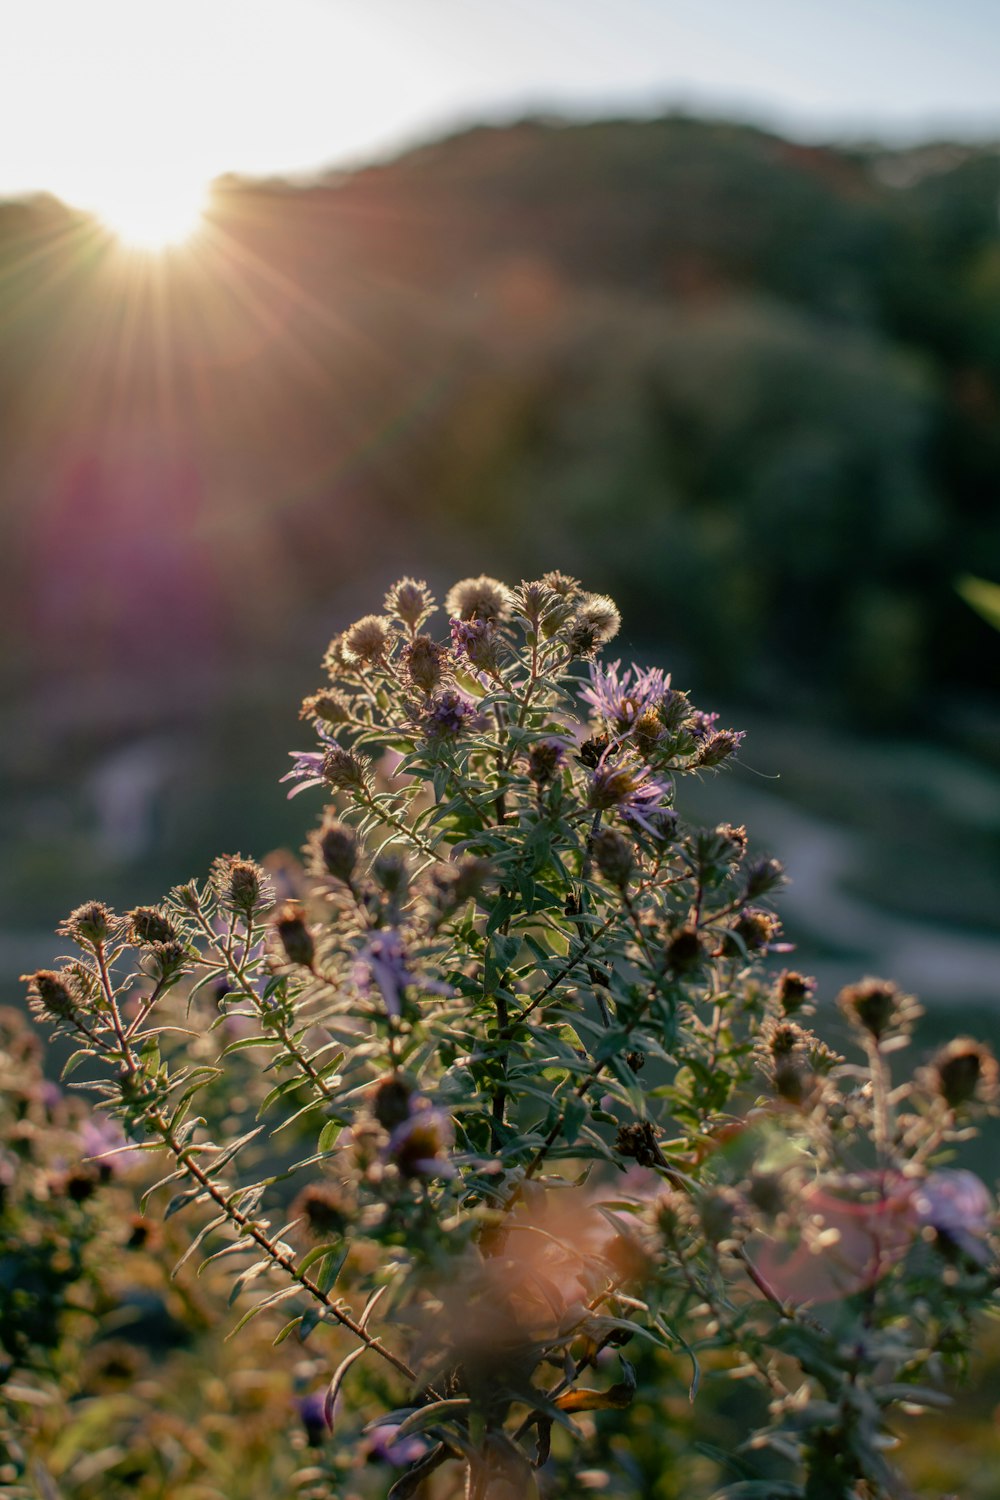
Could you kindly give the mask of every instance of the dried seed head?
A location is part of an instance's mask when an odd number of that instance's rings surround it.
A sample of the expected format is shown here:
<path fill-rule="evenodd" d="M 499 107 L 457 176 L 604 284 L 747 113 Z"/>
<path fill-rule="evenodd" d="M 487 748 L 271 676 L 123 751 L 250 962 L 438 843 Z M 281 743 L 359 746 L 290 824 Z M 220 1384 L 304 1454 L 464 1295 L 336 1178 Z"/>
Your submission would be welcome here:
<path fill-rule="evenodd" d="M 149 944 L 143 963 L 144 971 L 162 987 L 176 981 L 185 971 L 189 957 L 188 950 L 182 942 L 175 940 L 162 941 Z"/>
<path fill-rule="evenodd" d="M 566 761 L 566 745 L 552 736 L 541 740 L 532 745 L 527 755 L 528 773 L 531 780 L 540 788 L 552 782 Z"/>
<path fill-rule="evenodd" d="M 749 863 L 745 870 L 745 899 L 753 900 L 785 884 L 784 868 L 776 858 L 762 857 Z"/>
<path fill-rule="evenodd" d="M 406 860 L 402 855 L 391 850 L 384 850 L 374 860 L 372 866 L 372 875 L 375 881 L 384 892 L 391 897 L 398 899 L 406 893 L 409 882 L 409 872 Z"/>
<path fill-rule="evenodd" d="M 727 952 L 739 954 L 745 951 L 749 953 L 764 953 L 781 937 L 781 925 L 779 919 L 772 913 L 761 908 L 745 907 L 740 913 L 729 932 L 724 936 L 724 945 Z"/>
<path fill-rule="evenodd" d="M 137 946 L 141 946 L 152 943 L 166 943 L 176 940 L 178 934 L 173 924 L 160 908 L 153 906 L 142 906 L 133 909 L 127 915 L 127 929 L 130 941 Z"/>
<path fill-rule="evenodd" d="M 374 615 L 367 615 L 358 620 L 345 631 L 342 640 L 342 656 L 349 666 L 372 664 L 383 661 L 391 640 L 389 623 L 385 618 Z"/>
<path fill-rule="evenodd" d="M 816 990 L 816 979 L 805 976 L 796 971 L 784 970 L 775 981 L 774 994 L 785 1016 L 792 1016 L 811 1003 Z"/>
<path fill-rule="evenodd" d="M 695 758 L 695 765 L 706 769 L 716 767 L 736 752 L 745 737 L 745 731 L 719 730 L 710 733 L 699 743 Z"/>
<path fill-rule="evenodd" d="M 434 599 L 425 581 L 406 577 L 393 585 L 385 595 L 384 606 L 387 615 L 399 621 L 413 633 L 433 611 L 435 603 Z"/>
<path fill-rule="evenodd" d="M 416 635 L 403 651 L 403 664 L 411 682 L 426 695 L 434 691 L 441 682 L 448 653 L 446 648 L 433 640 L 428 634 Z"/>
<path fill-rule="evenodd" d="M 748 844 L 748 837 L 745 825 L 735 826 L 729 823 L 723 823 L 716 826 L 715 832 L 728 848 L 733 862 L 738 862 L 746 852 Z"/>
<path fill-rule="evenodd" d="M 91 947 L 104 943 L 115 931 L 118 925 L 118 920 L 107 906 L 100 902 L 88 902 L 76 908 L 58 928 L 59 933 L 69 937 L 78 943 Z"/>
<path fill-rule="evenodd" d="M 503 583 L 486 575 L 475 578 L 467 578 L 456 583 L 449 591 L 445 600 L 445 610 L 449 618 L 467 621 L 476 619 L 497 623 L 509 617 L 513 602 L 511 592 Z"/>
<path fill-rule="evenodd" d="M 333 1184 L 318 1182 L 306 1186 L 292 1202 L 290 1214 L 293 1219 L 303 1219 L 310 1235 L 317 1240 L 323 1240 L 331 1236 L 342 1236 L 350 1224 L 350 1213 L 342 1193 Z"/>
<path fill-rule="evenodd" d="M 29 975 L 22 975 L 21 980 L 28 985 L 28 1003 L 32 1013 L 40 1019 L 55 1023 L 71 1020 L 79 1013 L 83 998 L 75 975 L 66 970 L 58 972 L 45 969 L 41 969 Z"/>
<path fill-rule="evenodd" d="M 304 699 L 299 718 L 317 721 L 336 727 L 351 721 L 351 706 L 348 699 L 342 694 L 332 689 L 322 689 Z"/>
<path fill-rule="evenodd" d="M 369 1106 L 374 1117 L 384 1129 L 391 1131 L 403 1121 L 409 1117 L 412 1097 L 414 1090 L 411 1084 L 398 1075 L 390 1073 L 376 1082 L 369 1094 Z"/>
<path fill-rule="evenodd" d="M 913 998 L 904 994 L 893 982 L 871 977 L 867 977 L 858 983 L 842 989 L 837 998 L 838 1005 L 853 1025 L 866 1032 L 878 1042 L 891 1032 L 907 1033 L 921 1012 Z"/>
<path fill-rule="evenodd" d="M 249 918 L 259 907 L 270 905 L 274 896 L 263 868 L 254 861 L 238 854 L 220 856 L 214 861 L 211 872 L 211 880 L 221 904 Z"/>
<path fill-rule="evenodd" d="M 697 931 L 692 928 L 685 928 L 676 933 L 669 942 L 666 953 L 668 965 L 676 973 L 683 973 L 691 971 L 701 963 L 704 953 L 703 945 Z"/>
<path fill-rule="evenodd" d="M 973 1102 L 992 1103 L 997 1094 L 998 1065 L 989 1047 L 970 1038 L 960 1037 L 950 1042 L 938 1052 L 932 1060 L 929 1071 L 932 1085 L 952 1110 Z"/>
<path fill-rule="evenodd" d="M 351 751 L 339 745 L 331 745 L 324 754 L 321 771 L 325 781 L 335 790 L 361 789 L 366 785 L 369 773 L 367 763 Z"/>
<path fill-rule="evenodd" d="M 646 1055 L 641 1049 L 633 1049 L 625 1053 L 625 1062 L 632 1071 L 637 1074 L 644 1068 L 646 1060 Z"/>
<path fill-rule="evenodd" d="M 274 924 L 280 943 L 289 962 L 310 969 L 315 959 L 315 944 L 306 922 L 304 910 L 299 902 L 287 901 L 275 913 Z"/>
<path fill-rule="evenodd" d="M 652 1167 L 663 1163 L 663 1157 L 658 1143 L 654 1126 L 650 1121 L 638 1121 L 620 1126 L 615 1138 L 615 1149 L 624 1157 L 634 1159 L 641 1166 Z"/>

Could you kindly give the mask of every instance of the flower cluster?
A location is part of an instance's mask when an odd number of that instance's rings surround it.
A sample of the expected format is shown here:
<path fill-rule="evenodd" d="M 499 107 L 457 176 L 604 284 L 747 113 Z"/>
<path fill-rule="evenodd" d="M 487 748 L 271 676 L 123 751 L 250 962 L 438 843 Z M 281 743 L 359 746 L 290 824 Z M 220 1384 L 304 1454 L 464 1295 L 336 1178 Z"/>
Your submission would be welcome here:
<path fill-rule="evenodd" d="M 347 1454 L 400 1467 L 392 1495 L 415 1495 L 442 1468 L 444 1494 L 576 1493 L 595 1454 L 618 1469 L 616 1495 L 654 1493 L 660 1472 L 636 1456 L 630 1479 L 588 1414 L 661 1406 L 683 1350 L 697 1388 L 701 1350 L 714 1370 L 751 1376 L 770 1400 L 732 1493 L 847 1499 L 893 1492 L 885 1456 L 893 1408 L 917 1405 L 967 1346 L 974 1316 L 996 1286 L 992 1197 L 975 1176 L 947 1159 L 997 1097 L 998 1067 L 985 1045 L 959 1037 L 909 1074 L 892 1076 L 919 1009 L 888 980 L 865 978 L 838 997 L 859 1061 L 843 1058 L 807 1026 L 818 1001 L 812 978 L 771 964 L 790 949 L 771 901 L 785 879 L 779 861 L 757 854 L 743 826 L 693 827 L 685 815 L 685 781 L 737 760 L 743 735 L 694 705 L 660 668 L 598 659 L 621 623 L 613 601 L 558 572 L 511 587 L 484 574 L 449 589 L 440 631 L 428 585 L 406 577 L 328 646 L 325 682 L 302 706 L 317 743 L 294 754 L 289 795 L 314 791 L 322 807 L 299 866 L 267 869 L 240 854 L 217 859 L 209 875 L 121 918 L 96 901 L 75 910 L 64 927 L 75 954 L 27 978 L 31 1008 L 89 1057 L 116 1133 L 97 1159 L 113 1162 L 122 1139 L 168 1156 L 169 1212 L 202 1212 L 189 1252 L 231 1270 L 246 1321 L 283 1308 L 276 1344 L 318 1349 L 296 1386 L 304 1437 L 331 1492 L 342 1492 Z"/>

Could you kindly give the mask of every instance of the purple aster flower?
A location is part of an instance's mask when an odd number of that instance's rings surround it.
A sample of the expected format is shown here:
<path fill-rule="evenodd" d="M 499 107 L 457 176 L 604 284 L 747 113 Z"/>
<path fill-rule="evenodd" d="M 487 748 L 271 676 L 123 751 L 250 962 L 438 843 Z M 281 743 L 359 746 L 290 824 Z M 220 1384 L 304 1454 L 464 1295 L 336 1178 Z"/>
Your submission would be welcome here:
<path fill-rule="evenodd" d="M 920 1223 L 933 1229 L 946 1247 L 955 1247 L 970 1259 L 984 1266 L 992 1258 L 985 1242 L 993 1211 L 993 1204 L 990 1193 L 980 1178 L 970 1171 L 962 1169 L 943 1169 L 931 1173 L 914 1194 L 913 1207 Z"/>
<path fill-rule="evenodd" d="M 711 712 L 707 713 L 696 709 L 691 715 L 685 726 L 693 737 L 698 741 L 702 741 L 715 731 L 715 727 L 720 716 L 718 712 Z"/>
<path fill-rule="evenodd" d="M 605 666 L 599 663 L 590 666 L 590 685 L 582 689 L 581 696 L 600 718 L 616 726 L 623 734 L 648 709 L 656 706 L 665 697 L 671 678 L 658 668 L 644 669 L 634 665 L 620 673 L 620 659 Z"/>
<path fill-rule="evenodd" d="M 381 994 L 388 1015 L 398 1017 L 401 1011 L 403 993 L 409 986 L 416 986 L 427 992 L 448 996 L 454 992 L 447 984 L 412 973 L 404 945 L 398 930 L 390 928 L 375 931 L 358 955 L 353 972 L 354 982 L 362 993 L 369 994 L 373 983 Z"/>
<path fill-rule="evenodd" d="M 464 656 L 479 673 L 489 676 L 497 673 L 500 662 L 500 639 L 494 622 L 481 618 L 475 618 L 470 620 L 451 619 L 450 626 L 452 645 L 457 657 Z"/>
<path fill-rule="evenodd" d="M 457 738 L 464 730 L 474 731 L 483 729 L 488 722 L 472 701 L 456 690 L 448 689 L 435 698 L 426 713 L 425 722 L 432 739 L 442 739 Z"/>
<path fill-rule="evenodd" d="M 294 758 L 293 768 L 279 779 L 283 782 L 293 780 L 299 782 L 287 794 L 289 799 L 314 786 L 323 784 L 322 770 L 324 758 L 324 752 L 289 752 Z"/>
<path fill-rule="evenodd" d="M 104 1116 L 92 1116 L 84 1121 L 79 1131 L 81 1154 L 84 1159 L 96 1160 L 99 1167 L 110 1176 L 127 1170 L 133 1163 L 126 1136 L 118 1121 Z"/>
<path fill-rule="evenodd" d="M 330 1429 L 325 1416 L 325 1391 L 316 1391 L 296 1399 L 296 1406 L 310 1446 L 319 1448 L 325 1440 Z"/>
<path fill-rule="evenodd" d="M 369 1430 L 367 1455 L 370 1462 L 385 1462 L 397 1467 L 407 1466 L 415 1462 L 427 1452 L 427 1441 L 416 1435 L 397 1440 L 396 1435 L 399 1430 L 399 1424 L 386 1423 L 375 1426 Z"/>
<path fill-rule="evenodd" d="M 657 836 L 658 828 L 653 815 L 668 807 L 672 789 L 669 783 L 656 778 L 644 763 L 633 760 L 614 760 L 606 750 L 594 770 L 588 805 L 597 810 L 615 810 L 624 818 L 642 828 L 653 837 Z"/>

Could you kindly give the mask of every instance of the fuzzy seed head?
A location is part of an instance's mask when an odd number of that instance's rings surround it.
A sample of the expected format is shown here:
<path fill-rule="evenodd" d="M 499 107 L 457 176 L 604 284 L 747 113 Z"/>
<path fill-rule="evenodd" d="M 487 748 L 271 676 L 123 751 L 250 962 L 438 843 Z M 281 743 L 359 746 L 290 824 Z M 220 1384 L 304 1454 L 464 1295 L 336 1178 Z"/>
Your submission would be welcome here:
<path fill-rule="evenodd" d="M 406 577 L 393 585 L 386 594 L 383 607 L 389 617 L 399 621 L 412 633 L 433 613 L 435 601 L 425 581 Z"/>
<path fill-rule="evenodd" d="M 428 634 L 419 634 L 403 650 L 403 665 L 413 685 L 426 696 L 432 693 L 441 682 L 448 657 L 447 649 L 435 641 Z"/>
<path fill-rule="evenodd" d="M 920 1009 L 910 996 L 904 995 L 893 982 L 876 978 L 868 977 L 858 983 L 843 988 L 837 998 L 837 1004 L 853 1025 L 866 1032 L 878 1043 L 891 1032 L 904 1033 L 910 1030 L 913 1022 L 920 1013 Z"/>
<path fill-rule="evenodd" d="M 142 946 L 153 943 L 166 943 L 176 940 L 177 932 L 172 922 L 157 906 L 140 906 L 127 913 L 127 930 L 131 942 L 137 946 Z"/>
<path fill-rule="evenodd" d="M 511 592 L 503 583 L 485 574 L 475 578 L 467 578 L 456 583 L 449 591 L 445 600 L 445 610 L 449 618 L 465 621 L 482 620 L 492 623 L 497 623 L 509 618 L 513 602 Z"/>
<path fill-rule="evenodd" d="M 118 925 L 115 916 L 105 904 L 100 902 L 88 902 L 76 908 L 60 926 L 58 930 L 61 934 L 69 937 L 78 943 L 91 947 L 104 943 L 113 933 Z"/>
<path fill-rule="evenodd" d="M 317 721 L 333 726 L 337 726 L 350 722 L 351 716 L 351 705 L 344 695 L 331 689 L 320 690 L 304 699 L 299 716 L 302 719 Z"/>
<path fill-rule="evenodd" d="M 997 1094 L 998 1078 L 997 1062 L 988 1046 L 967 1037 L 959 1037 L 950 1042 L 936 1054 L 930 1065 L 930 1076 L 935 1090 L 953 1111 L 973 1102 L 992 1103 Z"/>
<path fill-rule="evenodd" d="M 384 659 L 391 640 L 389 623 L 383 616 L 367 615 L 358 620 L 345 631 L 342 640 L 343 658 L 349 666 L 366 665 L 380 662 Z"/>

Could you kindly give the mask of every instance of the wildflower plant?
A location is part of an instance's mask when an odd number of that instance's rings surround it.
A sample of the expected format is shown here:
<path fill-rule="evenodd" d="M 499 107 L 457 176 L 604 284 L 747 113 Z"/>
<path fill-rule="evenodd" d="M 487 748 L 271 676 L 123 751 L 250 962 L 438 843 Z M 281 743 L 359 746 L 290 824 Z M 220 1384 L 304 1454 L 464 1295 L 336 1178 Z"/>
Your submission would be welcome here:
<path fill-rule="evenodd" d="M 601 1411 L 627 1432 L 630 1412 L 698 1393 L 703 1369 L 759 1387 L 736 1449 L 700 1472 L 720 1496 L 840 1500 L 898 1494 L 888 1456 L 898 1412 L 942 1402 L 944 1377 L 964 1362 L 976 1313 L 994 1299 L 993 1199 L 977 1177 L 944 1164 L 995 1099 L 997 1066 L 984 1046 L 960 1037 L 917 1072 L 897 1068 L 916 1006 L 887 981 L 865 980 L 839 997 L 858 1055 L 845 1060 L 809 1030 L 814 982 L 770 960 L 788 948 L 770 901 L 785 879 L 779 863 L 754 851 L 743 827 L 695 828 L 684 819 L 683 778 L 713 772 L 738 754 L 743 736 L 694 706 L 661 670 L 598 660 L 620 623 L 613 602 L 557 572 L 513 588 L 485 576 L 454 585 L 440 632 L 427 585 L 407 578 L 328 647 L 327 680 L 302 706 L 316 744 L 294 754 L 288 791 L 323 803 L 300 870 L 274 880 L 253 859 L 230 855 L 156 905 L 118 916 L 96 902 L 77 909 L 62 929 L 75 950 L 59 969 L 28 976 L 29 1001 L 43 1022 L 73 1038 L 72 1081 L 97 1092 L 136 1153 L 166 1163 L 148 1198 L 194 1219 L 181 1277 L 197 1263 L 230 1269 L 237 1324 L 273 1318 L 275 1344 L 308 1342 L 326 1375 L 299 1399 L 316 1458 L 315 1494 L 334 1493 L 356 1457 L 394 1463 L 393 1497 L 570 1495 L 607 1447 Z M 604 1493 L 654 1494 L 658 1476 L 610 1460 Z"/>

